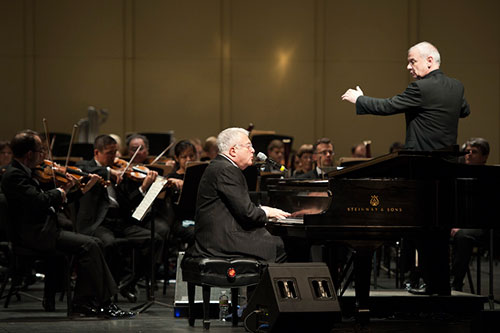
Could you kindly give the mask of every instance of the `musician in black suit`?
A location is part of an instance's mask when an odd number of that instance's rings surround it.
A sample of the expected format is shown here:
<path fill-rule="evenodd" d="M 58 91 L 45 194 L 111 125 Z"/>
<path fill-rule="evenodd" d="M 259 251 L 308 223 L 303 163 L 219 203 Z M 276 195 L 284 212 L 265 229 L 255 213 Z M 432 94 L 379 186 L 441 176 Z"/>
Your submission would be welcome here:
<path fill-rule="evenodd" d="M 314 168 L 311 170 L 303 174 L 297 176 L 297 178 L 302 179 L 320 179 L 325 178 L 326 174 L 325 173 L 324 168 L 330 168 L 334 166 L 334 157 L 335 153 L 333 144 L 329 138 L 320 138 L 313 146 L 313 153 L 312 157 L 314 164 Z"/>
<path fill-rule="evenodd" d="M 117 292 L 117 287 L 105 261 L 100 248 L 100 241 L 95 238 L 60 229 L 57 224 L 55 212 L 64 202 L 76 199 L 92 188 L 98 179 L 97 175 L 92 175 L 90 180 L 84 188 L 73 192 L 69 192 L 75 184 L 74 180 L 69 177 L 67 183 L 56 188 L 45 191 L 41 189 L 39 182 L 32 177 L 32 169 L 36 167 L 44 160 L 46 151 L 43 147 L 40 137 L 36 132 L 28 130 L 16 134 L 11 143 L 14 159 L 4 175 L 2 182 L 2 190 L 7 198 L 9 215 L 9 227 L 10 240 L 15 244 L 54 256 L 48 263 L 48 268 L 45 283 L 43 306 L 46 311 L 55 311 L 55 293 L 59 287 L 58 282 L 63 266 L 56 255 L 56 251 L 75 255 L 77 259 L 77 279 L 75 287 L 73 311 L 83 315 L 111 317 L 130 317 L 134 313 L 124 312 L 110 301 L 111 297 Z"/>
<path fill-rule="evenodd" d="M 462 291 L 463 285 L 463 281 L 465 277 L 473 251 L 473 246 L 484 246 L 487 242 L 488 230 L 482 229 L 466 229 L 454 228 L 451 231 L 452 245 L 452 258 L 451 273 L 453 277 L 452 286 L 452 290 Z M 490 148 L 488 141 L 482 138 L 470 138 L 463 146 L 465 153 L 464 163 L 470 165 L 485 165 L 489 156 Z"/>
<path fill-rule="evenodd" d="M 117 148 L 116 142 L 110 135 L 100 135 L 94 141 L 94 159 L 89 161 L 83 161 L 76 163 L 83 171 L 95 173 L 108 180 L 112 180 L 112 185 L 105 188 L 101 187 L 93 187 L 88 194 L 80 199 L 77 214 L 77 225 L 79 232 L 99 238 L 103 242 L 105 255 L 115 279 L 121 279 L 120 286 L 120 294 L 132 302 L 137 301 L 134 292 L 136 284 L 141 277 L 149 272 L 149 265 L 152 255 L 150 249 L 151 235 L 150 231 L 138 225 L 132 217 L 132 213 L 142 200 L 145 194 L 158 175 L 156 171 L 149 171 L 146 177 L 137 185 L 128 177 L 122 178 L 121 171 L 110 168 L 114 164 Z M 133 274 L 126 276 L 123 270 L 124 265 L 120 257 L 121 250 L 117 238 L 126 239 L 129 245 L 140 250 Z M 155 233 L 153 256 L 159 254 L 157 250 L 161 245 L 162 239 L 160 235 Z"/>
<path fill-rule="evenodd" d="M 448 147 L 456 144 L 459 118 L 465 117 L 470 114 L 470 108 L 464 96 L 464 88 L 461 82 L 455 79 L 447 77 L 440 69 L 440 56 L 438 50 L 431 44 L 427 42 L 422 42 L 410 48 L 408 52 L 408 63 L 407 68 L 416 81 L 410 83 L 404 92 L 391 98 L 381 99 L 364 96 L 360 88 L 347 90 L 342 99 L 356 104 L 356 113 L 361 115 L 365 114 L 386 115 L 405 113 L 406 121 L 406 133 L 405 150 L 430 151 Z"/>
<path fill-rule="evenodd" d="M 269 218 L 285 218 L 290 214 L 275 208 L 267 207 L 258 207 L 251 202 L 245 178 L 241 171 L 252 164 L 255 152 L 248 137 L 248 131 L 240 128 L 229 128 L 218 134 L 217 145 L 220 153 L 210 164 L 205 171 L 200 182 L 198 194 L 195 221 L 195 245 L 189 249 L 189 253 L 193 256 L 209 257 L 213 256 L 226 257 L 251 257 L 272 262 L 284 261 L 286 257 L 281 238 L 271 235 L 264 227 Z"/>
<path fill-rule="evenodd" d="M 342 95 L 342 99 L 355 104 L 357 114 L 391 115 L 405 112 L 406 122 L 406 133 L 405 150 L 430 151 L 446 148 L 456 144 L 459 118 L 465 117 L 470 114 L 470 108 L 464 96 L 464 88 L 461 82 L 455 79 L 447 77 L 440 69 L 440 55 L 436 47 L 427 42 L 421 42 L 411 47 L 408 52 L 408 63 L 407 68 L 416 81 L 410 83 L 404 92 L 391 98 L 381 99 L 364 96 L 360 88 L 349 89 Z M 437 230 L 433 233 L 428 235 L 426 240 L 419 247 L 420 262 L 426 287 L 419 290 L 410 290 L 410 292 L 422 294 L 436 294 L 446 295 L 450 294 L 449 279 L 449 267 L 448 244 L 449 230 Z"/>

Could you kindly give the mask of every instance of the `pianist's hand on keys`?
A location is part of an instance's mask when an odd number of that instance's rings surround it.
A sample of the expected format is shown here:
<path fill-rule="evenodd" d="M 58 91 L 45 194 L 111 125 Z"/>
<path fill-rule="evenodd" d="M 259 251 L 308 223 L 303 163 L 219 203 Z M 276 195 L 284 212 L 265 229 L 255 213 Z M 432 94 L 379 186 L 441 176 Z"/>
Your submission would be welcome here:
<path fill-rule="evenodd" d="M 282 210 L 279 209 L 266 206 L 261 206 L 261 208 L 265 211 L 268 218 L 270 219 L 274 218 L 279 219 L 283 219 L 289 217 L 291 214 Z"/>

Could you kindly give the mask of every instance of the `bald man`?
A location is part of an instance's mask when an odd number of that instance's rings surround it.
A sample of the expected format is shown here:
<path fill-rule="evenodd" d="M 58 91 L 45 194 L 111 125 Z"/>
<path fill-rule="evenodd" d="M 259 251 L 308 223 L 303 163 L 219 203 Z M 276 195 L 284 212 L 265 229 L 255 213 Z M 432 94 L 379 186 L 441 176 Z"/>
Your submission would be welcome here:
<path fill-rule="evenodd" d="M 354 89 L 348 89 L 341 99 L 356 104 L 356 114 L 391 115 L 405 112 L 406 122 L 406 136 L 405 149 L 420 151 L 430 151 L 448 147 L 456 144 L 459 118 L 465 117 L 470 114 L 470 108 L 464 97 L 464 87 L 458 80 L 448 77 L 439 69 L 441 62 L 440 55 L 436 47 L 427 42 L 421 42 L 410 48 L 408 52 L 408 63 L 407 68 L 416 81 L 410 83 L 404 92 L 391 98 L 382 99 L 364 96 L 359 86 Z"/>
<path fill-rule="evenodd" d="M 401 113 L 405 113 L 406 123 L 406 134 L 405 149 L 419 151 L 431 151 L 449 147 L 456 144 L 459 118 L 465 117 L 470 114 L 470 108 L 464 97 L 464 87 L 458 80 L 447 77 L 440 69 L 441 60 L 439 52 L 435 46 L 427 42 L 421 42 L 411 47 L 408 51 L 408 63 L 407 68 L 415 80 L 407 86 L 404 92 L 391 98 L 382 99 L 364 96 L 359 86 L 354 89 L 348 89 L 341 98 L 355 104 L 357 114 L 390 115 Z M 450 295 L 449 276 L 449 251 L 448 240 L 450 231 L 445 228 L 441 228 L 428 233 L 423 237 L 416 240 L 423 277 L 425 284 L 423 288 L 410 289 L 410 293 L 428 295 Z"/>

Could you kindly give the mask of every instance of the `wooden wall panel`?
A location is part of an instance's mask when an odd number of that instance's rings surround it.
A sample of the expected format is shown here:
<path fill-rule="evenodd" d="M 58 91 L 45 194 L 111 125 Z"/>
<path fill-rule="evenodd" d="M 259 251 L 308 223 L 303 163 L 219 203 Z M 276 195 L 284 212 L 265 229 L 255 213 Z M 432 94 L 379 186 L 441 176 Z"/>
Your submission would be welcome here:
<path fill-rule="evenodd" d="M 500 64 L 500 2 L 487 0 L 469 1 L 464 0 L 436 2 L 428 0 L 421 0 L 419 10 L 419 34 L 423 40 L 428 40 L 436 44 L 440 51 L 442 58 L 442 68 L 445 73 L 460 80 L 464 84 L 466 97 L 471 107 L 471 116 L 460 121 L 458 142 L 462 143 L 470 137 L 483 137 L 489 141 L 491 149 L 489 163 L 500 163 L 500 158 Z M 436 10 L 431 11 L 425 10 L 430 6 Z"/>
<path fill-rule="evenodd" d="M 199 137 L 203 139 L 207 136 L 217 134 L 221 129 L 220 116 L 221 62 L 221 30 L 220 1 L 209 1 L 200 0 L 187 2 L 181 1 L 135 2 L 135 47 L 134 92 L 135 96 L 133 130 L 144 131 L 165 131 L 174 128 L 177 139 Z"/>
<path fill-rule="evenodd" d="M 1 114 L 0 129 L 0 140 L 10 139 L 17 131 L 25 126 L 24 109 L 24 46 L 23 31 L 24 25 L 23 16 L 24 10 L 23 3 L 19 1 L 0 0 L 0 110 Z"/>
<path fill-rule="evenodd" d="M 372 139 L 374 155 L 384 154 L 392 141 L 405 139 L 404 117 L 400 115 L 390 117 L 356 116 L 354 106 L 339 99 L 347 88 L 360 85 L 366 94 L 377 97 L 389 97 L 402 91 L 411 80 L 405 68 L 407 48 L 417 41 L 428 40 L 436 44 L 443 57 L 443 71 L 464 83 L 473 114 L 460 123 L 459 141 L 482 134 L 492 145 L 491 163 L 498 163 L 500 155 L 500 2 L 491 0 L 468 1 L 464 0 L 360 0 L 356 2 L 335 0 L 189 0 L 132 0 L 86 1 L 28 0 L 20 1 L 0 0 L 0 108 L 2 112 L 0 138 L 10 138 L 18 129 L 30 127 L 40 131 L 42 117 L 49 118 L 51 131 L 70 131 L 72 123 L 87 115 L 86 109 L 90 105 L 109 109 L 110 117 L 100 132 L 160 131 L 175 130 L 177 138 L 204 137 L 215 134 L 227 126 L 246 126 L 252 121 L 258 129 L 271 129 L 295 136 L 295 147 L 326 135 L 335 142 L 337 156 L 348 155 L 351 145 L 364 139 Z"/>
<path fill-rule="evenodd" d="M 122 1 L 61 1 L 36 1 L 35 12 L 35 74 L 34 78 L 35 94 L 35 127 L 40 130 L 44 116 L 49 122 L 49 130 L 60 132 L 71 132 L 73 123 L 87 116 L 87 107 L 93 105 L 99 108 L 107 108 L 110 112 L 110 117 L 101 130 L 107 132 L 123 132 L 123 10 Z"/>
<path fill-rule="evenodd" d="M 348 89 L 359 85 L 366 95 L 381 98 L 390 97 L 403 91 L 409 82 L 409 77 L 406 66 L 408 43 L 408 7 L 406 2 L 394 0 L 376 1 L 365 0 L 353 2 L 326 2 L 327 12 L 325 42 L 325 114 L 322 135 L 330 137 L 335 144 L 337 158 L 343 156 L 351 156 L 350 148 L 355 144 L 367 139 L 372 140 L 372 152 L 375 156 L 387 153 L 391 143 L 395 141 L 404 142 L 405 136 L 404 116 L 398 115 L 388 117 L 370 116 L 355 116 L 355 105 L 341 100 L 341 95 Z"/>
<path fill-rule="evenodd" d="M 234 1 L 232 5 L 231 50 L 231 76 L 232 102 L 231 125 L 245 127 L 251 122 L 255 125 L 255 129 L 266 130 L 274 130 L 278 133 L 293 135 L 297 143 L 311 142 L 314 138 L 314 91 L 315 87 L 314 64 L 315 59 L 314 12 L 314 1 L 267 1 Z"/>

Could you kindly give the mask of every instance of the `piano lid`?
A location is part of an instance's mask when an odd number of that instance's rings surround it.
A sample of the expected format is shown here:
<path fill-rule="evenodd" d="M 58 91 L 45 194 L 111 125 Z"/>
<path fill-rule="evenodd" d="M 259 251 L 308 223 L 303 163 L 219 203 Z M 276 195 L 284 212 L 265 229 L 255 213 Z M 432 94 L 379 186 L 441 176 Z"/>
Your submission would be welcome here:
<path fill-rule="evenodd" d="M 500 180 L 500 166 L 476 165 L 467 165 L 460 163 L 449 161 L 457 157 L 462 153 L 436 151 L 430 152 L 404 151 L 398 151 L 355 165 L 328 173 L 328 178 L 394 178 L 417 179 L 440 179 L 463 178 L 487 178 Z"/>

